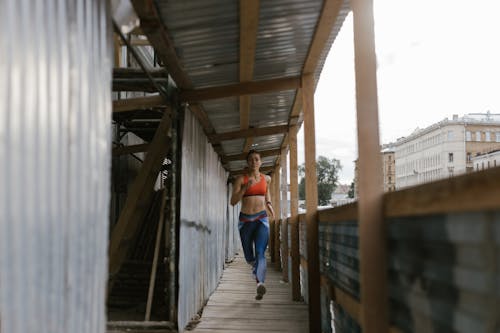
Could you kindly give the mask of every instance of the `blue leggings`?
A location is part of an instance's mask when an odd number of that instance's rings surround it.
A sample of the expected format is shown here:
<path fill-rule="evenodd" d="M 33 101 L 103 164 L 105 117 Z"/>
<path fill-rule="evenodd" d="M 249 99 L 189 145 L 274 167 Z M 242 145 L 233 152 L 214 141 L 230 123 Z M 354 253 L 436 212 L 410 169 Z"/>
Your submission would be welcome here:
<path fill-rule="evenodd" d="M 240 213 L 239 231 L 244 254 L 247 262 L 254 265 L 253 272 L 256 276 L 257 282 L 264 282 L 266 274 L 266 265 L 265 251 L 268 244 L 269 236 L 269 225 L 267 215 L 265 211 L 256 214 L 248 215 L 249 214 Z"/>

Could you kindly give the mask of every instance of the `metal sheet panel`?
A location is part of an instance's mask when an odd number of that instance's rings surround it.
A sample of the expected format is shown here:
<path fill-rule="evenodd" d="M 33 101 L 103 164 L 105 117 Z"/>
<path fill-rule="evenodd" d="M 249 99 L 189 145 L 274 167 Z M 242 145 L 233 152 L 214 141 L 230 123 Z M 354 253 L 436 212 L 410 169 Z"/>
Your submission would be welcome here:
<path fill-rule="evenodd" d="M 84 332 L 92 333 L 105 331 L 105 298 L 106 294 L 111 142 L 111 48 L 107 2 L 98 0 L 80 1 L 57 1 L 1 0 L 0 6 L 0 151 L 0 331 L 7 333 L 45 332 L 49 333 Z"/>
<path fill-rule="evenodd" d="M 229 204 L 228 199 L 230 194 L 227 185 L 227 175 L 212 147 L 208 142 L 203 130 L 191 113 L 186 110 L 182 147 L 182 166 L 180 226 L 179 279 L 179 293 L 178 316 L 179 331 L 181 331 L 189 321 L 202 307 L 216 287 L 222 272 L 225 260 L 233 255 L 236 250 L 236 244 L 237 217 L 234 210 L 228 211 Z"/>
<path fill-rule="evenodd" d="M 260 80 L 269 79 L 286 76 L 296 76 L 301 74 L 302 68 L 305 61 L 321 9 L 323 1 L 319 0 L 304 1 L 300 0 L 274 0 L 272 1 L 261 1 L 259 20 L 259 27 L 257 41 L 255 69 L 254 80 Z"/>
<path fill-rule="evenodd" d="M 184 1 L 158 1 L 159 9 L 162 19 L 166 22 L 169 33 L 176 46 L 177 54 L 184 66 L 193 84 L 197 88 L 230 84 L 239 82 L 239 8 L 238 1 L 226 0 L 209 0 L 203 1 L 188 0 Z"/>

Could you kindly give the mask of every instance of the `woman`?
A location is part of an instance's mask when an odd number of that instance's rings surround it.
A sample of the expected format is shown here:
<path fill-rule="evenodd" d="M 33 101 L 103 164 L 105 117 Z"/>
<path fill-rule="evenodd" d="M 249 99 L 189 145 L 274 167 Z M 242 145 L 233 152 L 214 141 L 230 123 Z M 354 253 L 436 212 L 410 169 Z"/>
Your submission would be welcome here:
<path fill-rule="evenodd" d="M 247 156 L 248 172 L 244 175 L 237 178 L 234 183 L 231 199 L 231 203 L 233 206 L 242 201 L 239 219 L 239 231 L 246 262 L 253 266 L 252 270 L 257 282 L 256 299 L 261 300 L 266 291 L 265 285 L 266 265 L 265 251 L 268 244 L 269 236 L 269 225 L 266 207 L 274 218 L 274 213 L 270 198 L 269 187 L 271 180 L 270 176 L 260 173 L 260 167 L 262 163 L 260 154 L 254 150 L 250 150 Z"/>

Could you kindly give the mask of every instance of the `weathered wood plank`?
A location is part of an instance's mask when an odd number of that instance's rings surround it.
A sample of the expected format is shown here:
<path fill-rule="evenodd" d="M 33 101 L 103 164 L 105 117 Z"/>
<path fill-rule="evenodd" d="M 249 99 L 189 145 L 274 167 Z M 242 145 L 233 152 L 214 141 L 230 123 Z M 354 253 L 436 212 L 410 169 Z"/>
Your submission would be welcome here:
<path fill-rule="evenodd" d="M 225 333 L 241 332 L 246 333 L 262 331 L 268 332 L 307 333 L 309 322 L 308 309 L 305 303 L 292 301 L 290 284 L 280 282 L 281 274 L 269 264 L 266 282 L 267 292 L 261 301 L 255 301 L 255 281 L 251 275 L 251 268 L 244 262 L 243 257 L 239 256 L 225 269 L 218 287 L 205 306 L 200 323 L 190 332 L 197 333 L 208 333 L 212 332 Z"/>

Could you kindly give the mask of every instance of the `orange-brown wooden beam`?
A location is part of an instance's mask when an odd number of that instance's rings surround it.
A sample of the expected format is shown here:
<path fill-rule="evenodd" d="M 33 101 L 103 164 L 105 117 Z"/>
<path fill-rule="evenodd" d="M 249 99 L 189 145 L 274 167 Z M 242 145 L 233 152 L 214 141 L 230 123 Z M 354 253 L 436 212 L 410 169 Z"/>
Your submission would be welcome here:
<path fill-rule="evenodd" d="M 292 297 L 294 301 L 299 301 L 301 297 L 300 286 L 300 262 L 299 243 L 298 220 L 298 165 L 297 142 L 297 135 L 298 127 L 294 125 L 290 130 L 289 134 L 290 150 L 290 223 L 289 225 L 291 237 L 290 251 L 291 261 Z"/>
<path fill-rule="evenodd" d="M 355 65 L 358 147 L 359 158 L 358 162 L 359 178 L 358 188 L 359 192 L 358 198 L 360 269 L 360 282 L 362 309 L 362 319 L 363 331 L 367 333 L 376 332 L 387 332 L 389 328 L 387 282 L 387 254 L 386 231 L 383 215 L 383 172 L 380 151 L 377 92 L 375 47 L 374 34 L 373 0 L 350 0 L 353 12 Z"/>
<path fill-rule="evenodd" d="M 320 284 L 319 263 L 318 236 L 318 218 L 317 214 L 318 198 L 317 187 L 316 158 L 314 102 L 314 79 L 312 75 L 304 75 L 302 84 L 304 120 L 304 138 L 305 164 L 307 167 L 305 171 L 305 176 L 306 184 L 305 188 L 306 196 L 306 222 L 307 244 L 308 282 L 309 306 L 309 332 L 321 332 L 321 326 Z"/>

